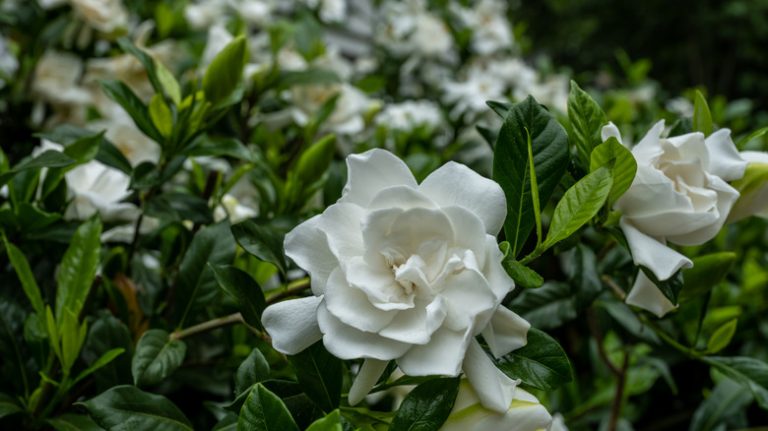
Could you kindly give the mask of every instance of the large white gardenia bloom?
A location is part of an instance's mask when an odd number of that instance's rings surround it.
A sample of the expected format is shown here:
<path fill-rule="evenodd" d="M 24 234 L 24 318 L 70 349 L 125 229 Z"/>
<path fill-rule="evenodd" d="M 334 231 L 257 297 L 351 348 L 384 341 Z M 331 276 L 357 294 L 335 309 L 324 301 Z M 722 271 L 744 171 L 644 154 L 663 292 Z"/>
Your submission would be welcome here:
<path fill-rule="evenodd" d="M 664 127 L 664 120 L 656 124 L 632 150 L 638 166 L 635 178 L 631 186 L 615 205 L 622 213 L 620 224 L 628 243 L 635 263 L 646 267 L 660 280 L 667 280 L 680 269 L 691 267 L 692 263 L 688 258 L 667 246 L 667 242 L 685 246 L 702 244 L 711 239 L 720 231 L 740 193 L 726 182 L 740 179 L 744 174 L 746 163 L 739 155 L 727 129 L 720 129 L 706 138 L 698 132 L 667 138 L 661 138 Z M 630 304 L 646 309 L 661 317 L 675 307 L 641 270 L 626 300 Z M 622 140 L 618 130 L 612 123 L 602 129 L 603 141 L 612 136 Z"/>
<path fill-rule="evenodd" d="M 755 151 L 745 151 L 740 153 L 741 157 L 748 162 L 748 172 L 752 171 L 753 173 L 748 173 L 741 182 L 737 185 L 742 195 L 734 206 L 729 217 L 729 221 L 736 221 L 749 216 L 756 216 L 764 218 L 768 218 L 768 153 Z"/>
<path fill-rule="evenodd" d="M 511 402 L 505 412 L 499 412 L 485 408 L 481 404 L 477 394 L 468 382 L 463 380 L 460 385 L 459 391 L 452 410 L 447 420 L 440 429 L 440 431 L 542 431 L 547 429 L 552 421 L 552 417 L 534 396 L 520 388 L 516 388 Z"/>
<path fill-rule="evenodd" d="M 384 150 L 375 149 L 347 158 L 348 180 L 340 200 L 318 215 L 297 226 L 285 239 L 286 254 L 310 274 L 313 296 L 281 302 L 267 308 L 263 315 L 263 322 L 277 350 L 287 354 L 298 353 L 320 339 L 331 353 L 343 359 L 366 359 L 349 393 L 350 404 L 358 403 L 376 382 L 390 360 L 395 360 L 406 375 L 457 375 L 463 371 L 485 407 L 501 412 L 507 411 L 517 384 L 498 370 L 474 337 L 482 334 L 492 353 L 498 357 L 524 345 L 529 323 L 499 304 L 515 284 L 501 266 L 502 255 L 495 238 L 506 216 L 505 197 L 499 185 L 460 164 L 448 162 L 418 185 L 407 166 L 394 155 Z"/>

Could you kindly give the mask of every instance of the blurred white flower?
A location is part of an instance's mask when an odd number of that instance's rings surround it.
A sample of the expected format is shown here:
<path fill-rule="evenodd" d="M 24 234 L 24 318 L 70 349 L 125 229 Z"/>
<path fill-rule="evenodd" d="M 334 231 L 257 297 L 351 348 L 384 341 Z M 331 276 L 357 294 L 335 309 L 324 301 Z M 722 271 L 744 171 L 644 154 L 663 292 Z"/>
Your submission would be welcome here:
<path fill-rule="evenodd" d="M 384 4 L 381 13 L 381 22 L 376 37 L 378 42 L 395 54 L 404 56 L 412 54 L 423 57 L 442 57 L 449 58 L 453 56 L 453 38 L 446 24 L 437 16 L 428 11 L 424 0 L 406 0 L 401 2 L 389 2 Z"/>
<path fill-rule="evenodd" d="M 480 69 L 473 69 L 465 81 L 459 82 L 446 82 L 443 87 L 444 91 L 443 98 L 446 103 L 455 105 L 450 113 L 452 118 L 457 118 L 466 113 L 480 113 L 488 110 L 486 103 L 489 100 L 501 100 L 504 96 L 504 83 L 495 76 Z"/>
<path fill-rule="evenodd" d="M 472 31 L 471 44 L 473 51 L 481 55 L 488 55 L 498 51 L 511 48 L 514 42 L 511 28 L 506 15 L 506 4 L 498 0 L 482 0 L 470 8 L 460 7 L 455 7 L 454 10 L 465 26 Z"/>
<path fill-rule="evenodd" d="M 419 127 L 427 127 L 431 129 L 438 128 L 443 122 L 442 113 L 437 104 L 427 100 L 410 100 L 404 102 L 386 105 L 382 112 L 376 117 L 376 123 L 391 129 L 409 131 Z"/>
<path fill-rule="evenodd" d="M 693 104 L 687 99 L 683 97 L 678 97 L 669 100 L 666 104 L 666 109 L 680 116 L 689 118 L 693 116 L 694 108 Z"/>
<path fill-rule="evenodd" d="M 72 54 L 54 51 L 48 51 L 38 60 L 32 87 L 34 94 L 53 104 L 72 105 L 86 105 L 91 99 L 89 93 L 80 86 L 80 79 L 83 72 L 83 63 L 78 57 Z"/>
<path fill-rule="evenodd" d="M 739 154 L 748 164 L 748 173 L 739 183 L 733 184 L 740 190 L 741 195 L 731 211 L 729 218 L 729 222 L 736 221 L 751 216 L 756 216 L 764 218 L 768 218 L 768 153 L 755 151 L 744 151 Z M 754 171 L 754 174 L 750 175 L 749 171 Z"/>
<path fill-rule="evenodd" d="M 130 118 L 125 118 L 121 120 L 104 119 L 91 122 L 86 125 L 87 128 L 96 131 L 106 130 L 105 137 L 127 158 L 131 165 L 135 166 L 145 161 L 156 163 L 160 157 L 160 146 L 141 132 L 135 125 Z"/>
<path fill-rule="evenodd" d="M 213 214 L 214 220 L 216 223 L 229 217 L 230 223 L 234 224 L 247 219 L 258 216 L 258 214 L 255 210 L 240 203 L 237 198 L 229 194 L 225 194 L 221 200 L 221 204 L 216 207 Z"/>
<path fill-rule="evenodd" d="M 224 25 L 220 24 L 214 24 L 208 28 L 207 42 L 201 59 L 201 65 L 207 67 L 212 62 L 216 55 L 226 47 L 234 38 L 232 34 L 228 31 Z"/>
<path fill-rule="evenodd" d="M 727 129 L 720 129 L 706 138 L 698 132 L 667 138 L 661 138 L 664 127 L 664 120 L 658 122 L 631 151 L 637 162 L 637 173 L 631 186 L 615 205 L 622 213 L 620 224 L 631 250 L 634 262 L 647 268 L 660 280 L 667 280 L 680 269 L 691 267 L 693 263 L 689 259 L 666 245 L 667 241 L 680 245 L 699 245 L 713 238 L 721 229 L 739 195 L 738 191 L 725 182 L 740 179 L 744 174 L 746 163 L 739 155 Z M 641 270 L 625 302 L 662 316 L 675 307 Z M 602 140 L 614 137 L 622 141 L 617 127 L 611 123 L 602 129 Z"/>
<path fill-rule="evenodd" d="M 101 32 L 109 34 L 114 32 L 119 29 L 127 29 L 129 17 L 127 11 L 120 0 L 70 0 L 72 7 L 76 14 L 89 24 L 93 28 Z"/>
<path fill-rule="evenodd" d="M 19 64 L 17 59 L 11 50 L 8 42 L 5 37 L 0 36 L 0 90 L 5 86 L 7 80 L 11 79 L 18 69 Z"/>
<path fill-rule="evenodd" d="M 547 431 L 568 431 L 567 425 L 566 427 L 565 422 L 563 417 L 560 413 L 553 414 L 553 419 Z"/>
<path fill-rule="evenodd" d="M 475 389 L 467 381 L 462 380 L 457 397 L 449 417 L 439 431 L 542 431 L 548 428 L 552 422 L 552 417 L 534 396 L 520 388 L 515 389 L 510 403 L 505 411 L 501 412 L 488 409 L 483 406 Z"/>
<path fill-rule="evenodd" d="M 320 19 L 325 22 L 341 22 L 346 16 L 347 8 L 347 4 L 346 0 L 300 0 L 310 8 L 317 9 Z"/>
<path fill-rule="evenodd" d="M 474 337 L 482 334 L 492 353 L 498 357 L 524 345 L 529 324 L 499 303 L 515 285 L 501 265 L 502 256 L 495 238 L 506 216 L 505 197 L 499 185 L 464 166 L 451 162 L 438 169 L 418 185 L 406 164 L 387 151 L 375 149 L 364 153 L 347 157 L 348 180 L 340 200 L 318 215 L 299 225 L 286 236 L 285 253 L 310 274 L 313 296 L 281 302 L 266 308 L 262 319 L 277 350 L 287 354 L 295 354 L 321 339 L 331 353 L 343 359 L 366 358 L 349 394 L 351 405 L 361 401 L 383 372 L 389 360 L 395 360 L 406 375 L 457 375 L 463 371 L 485 407 L 504 413 L 509 408 L 517 383 L 498 370 Z"/>
<path fill-rule="evenodd" d="M 365 124 L 363 117 L 366 112 L 372 107 L 373 103 L 362 91 L 346 83 L 335 85 L 314 85 L 294 86 L 291 90 L 290 100 L 294 105 L 290 111 L 295 122 L 302 126 L 306 125 L 322 106 L 332 98 L 338 95 L 333 112 L 322 126 L 322 129 L 342 134 L 352 134 L 361 132 L 364 128 Z"/>

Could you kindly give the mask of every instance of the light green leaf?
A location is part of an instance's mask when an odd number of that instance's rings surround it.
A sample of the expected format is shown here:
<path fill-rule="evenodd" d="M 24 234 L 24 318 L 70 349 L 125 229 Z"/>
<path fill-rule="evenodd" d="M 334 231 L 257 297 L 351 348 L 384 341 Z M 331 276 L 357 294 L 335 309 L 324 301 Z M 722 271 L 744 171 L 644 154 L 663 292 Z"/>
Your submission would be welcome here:
<path fill-rule="evenodd" d="M 22 287 L 34 310 L 37 315 L 42 317 L 45 313 L 44 306 L 40 290 L 33 275 L 28 262 L 24 254 L 16 246 L 9 242 L 3 233 L 3 241 L 10 261 L 22 285 Z"/>
<path fill-rule="evenodd" d="M 72 238 L 70 244 L 63 257 L 56 276 L 58 287 L 57 292 L 55 313 L 57 321 L 61 321 L 65 309 L 69 309 L 76 317 L 80 312 L 88 296 L 99 265 L 101 246 L 100 238 L 102 230 L 102 223 L 97 217 L 93 217 L 79 226 Z"/>
<path fill-rule="evenodd" d="M 167 331 L 156 329 L 150 329 L 144 333 L 137 343 L 131 366 L 134 382 L 138 386 L 142 386 L 158 384 L 170 375 L 182 364 L 186 354 L 186 344 L 181 340 L 172 339 Z"/>
<path fill-rule="evenodd" d="M 307 185 L 314 183 L 321 178 L 328 168 L 333 158 L 335 150 L 335 135 L 330 134 L 325 136 L 311 146 L 301 154 L 295 168 L 295 174 L 301 183 Z"/>
<path fill-rule="evenodd" d="M 570 132 L 569 137 L 573 143 L 577 151 L 578 159 L 581 165 L 586 168 L 590 163 L 592 150 L 601 143 L 601 127 L 608 122 L 607 117 L 597 102 L 586 92 L 580 88 L 576 82 L 572 80 L 568 100 L 568 115 L 570 122 Z"/>
<path fill-rule="evenodd" d="M 588 174 L 567 190 L 555 208 L 547 236 L 542 247 L 546 249 L 567 238 L 592 219 L 603 206 L 611 190 L 613 183 L 610 170 L 604 166 Z"/>
<path fill-rule="evenodd" d="M 516 350 L 501 358 L 497 362 L 499 369 L 512 378 L 520 378 L 524 384 L 546 391 L 551 391 L 573 380 L 573 372 L 568 357 L 557 341 L 542 331 L 532 327 L 527 334 L 527 344 L 521 348 Z"/>
<path fill-rule="evenodd" d="M 736 331 L 738 319 L 732 319 L 716 329 L 708 341 L 707 346 L 707 353 L 711 354 L 719 352 L 728 346 Z"/>
<path fill-rule="evenodd" d="M 222 102 L 226 101 L 237 88 L 241 81 L 247 54 L 246 45 L 246 41 L 243 36 L 239 36 L 232 41 L 216 56 L 208 67 L 204 76 L 202 85 L 206 100 L 215 106 Z"/>
<path fill-rule="evenodd" d="M 111 431 L 154 431 L 158 430 L 171 431 L 193 431 L 192 425 L 176 405 L 163 396 L 145 392 L 133 386 L 123 385 L 114 387 L 87 401 L 78 404 L 83 405 L 97 424 Z"/>
<path fill-rule="evenodd" d="M 319 419 L 314 422 L 308 427 L 306 431 L 342 431 L 343 429 L 341 422 L 341 416 L 339 410 L 334 410 L 324 417 Z"/>
<path fill-rule="evenodd" d="M 694 99 L 693 128 L 693 130 L 701 132 L 706 136 L 710 135 L 713 131 L 713 120 L 707 102 L 702 93 L 696 89 Z"/>
<path fill-rule="evenodd" d="M 160 94 L 156 93 L 150 100 L 149 109 L 149 115 L 155 127 L 163 137 L 167 138 L 171 135 L 173 127 L 173 116 L 171 111 L 166 104 L 166 102 Z"/>
<path fill-rule="evenodd" d="M 507 258 L 502 261 L 502 264 L 508 275 L 514 280 L 516 285 L 528 289 L 541 287 L 544 281 L 543 277 L 531 269 L 519 262 L 511 258 Z"/>
<path fill-rule="evenodd" d="M 608 140 L 594 148 L 591 154 L 590 167 L 591 172 L 605 166 L 610 169 L 613 182 L 607 201 L 607 205 L 610 209 L 616 201 L 622 196 L 631 185 L 635 177 L 637 169 L 637 164 L 635 159 L 631 152 L 625 147 L 614 137 L 610 137 Z"/>
<path fill-rule="evenodd" d="M 159 61 L 155 61 L 156 72 L 158 81 L 172 102 L 178 107 L 181 103 L 181 90 L 177 81 L 171 72 L 167 69 L 163 63 Z"/>
<path fill-rule="evenodd" d="M 684 283 L 679 295 L 680 302 L 686 302 L 695 299 L 708 292 L 725 278 L 735 262 L 737 258 L 736 252 L 719 252 L 693 258 L 693 267 L 682 271 Z"/>
<path fill-rule="evenodd" d="M 299 429 L 291 415 L 282 400 L 269 390 L 259 383 L 252 388 L 241 409 L 238 421 L 238 431 L 298 431 Z"/>
<path fill-rule="evenodd" d="M 389 429 L 391 431 L 438 431 L 448 418 L 458 395 L 460 379 L 456 377 L 447 377 L 431 379 L 419 385 L 409 393 L 396 413 Z"/>

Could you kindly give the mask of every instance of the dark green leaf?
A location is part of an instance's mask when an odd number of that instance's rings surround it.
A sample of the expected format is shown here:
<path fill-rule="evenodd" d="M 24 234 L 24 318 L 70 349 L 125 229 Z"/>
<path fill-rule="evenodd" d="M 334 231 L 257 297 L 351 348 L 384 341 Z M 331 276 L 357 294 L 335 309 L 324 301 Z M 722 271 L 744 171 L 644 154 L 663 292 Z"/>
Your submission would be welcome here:
<path fill-rule="evenodd" d="M 181 340 L 171 338 L 168 332 L 158 329 L 150 329 L 144 333 L 137 343 L 131 366 L 135 385 L 139 386 L 154 385 L 159 383 L 169 376 L 182 364 L 186 354 L 186 344 Z"/>
<path fill-rule="evenodd" d="M 331 84 L 339 83 L 340 79 L 336 73 L 330 70 L 318 69 L 310 69 L 295 71 L 281 71 L 276 84 L 278 89 L 285 89 L 293 86 L 304 85 Z"/>
<path fill-rule="evenodd" d="M 528 385 L 546 391 L 551 391 L 573 380 L 573 372 L 568 357 L 557 341 L 542 331 L 532 327 L 529 331 L 527 337 L 527 344 L 523 347 L 514 351 L 498 360 L 498 366 L 503 372 L 512 378 L 518 378 Z"/>
<path fill-rule="evenodd" d="M 701 256 L 692 259 L 693 263 L 693 267 L 682 271 L 683 275 L 683 286 L 680 292 L 679 297 L 680 302 L 686 302 L 696 298 L 708 292 L 725 278 L 735 262 L 737 258 L 736 252 L 720 252 Z"/>
<path fill-rule="evenodd" d="M 593 250 L 589 247 L 583 244 L 579 244 L 566 252 L 561 254 L 561 265 L 571 284 L 575 289 L 576 295 L 576 306 L 580 309 L 585 307 L 592 303 L 593 299 L 602 291 L 602 285 L 597 267 L 597 259 Z"/>
<path fill-rule="evenodd" d="M 68 413 L 46 421 L 57 431 L 102 431 L 103 429 L 87 415 L 86 415 Z"/>
<path fill-rule="evenodd" d="M 245 360 L 239 366 L 235 376 L 235 395 L 238 396 L 255 384 L 267 380 L 269 377 L 270 367 L 263 355 L 258 348 L 254 348 Z"/>
<path fill-rule="evenodd" d="M 282 400 L 259 383 L 252 388 L 241 409 L 238 421 L 238 431 L 298 431 L 299 429 Z"/>
<path fill-rule="evenodd" d="M 47 150 L 33 158 L 28 158 L 4 173 L 0 174 L 0 187 L 5 184 L 18 173 L 26 170 L 47 167 L 51 168 L 67 166 L 76 162 L 73 159 L 61 152 L 53 150 Z"/>
<path fill-rule="evenodd" d="M 576 148 L 579 162 L 582 167 L 586 168 L 590 163 L 590 156 L 594 148 L 600 144 L 601 140 L 601 127 L 608 122 L 606 115 L 601 108 L 590 95 L 579 87 L 576 82 L 572 80 L 568 100 L 568 115 L 570 122 L 570 138 Z"/>
<path fill-rule="evenodd" d="M 502 118 L 502 119 L 506 117 L 507 112 L 511 109 L 513 105 L 509 102 L 495 101 L 489 100 L 491 101 L 486 101 L 486 105 L 492 109 L 498 116 Z"/>
<path fill-rule="evenodd" d="M 544 281 L 543 277 L 531 269 L 519 262 L 511 258 L 507 258 L 502 261 L 503 267 L 509 275 L 514 280 L 517 285 L 527 289 L 536 288 L 541 287 Z"/>
<path fill-rule="evenodd" d="M 284 237 L 285 233 L 275 227 L 264 224 L 260 224 L 256 221 L 248 220 L 232 226 L 232 232 L 239 245 L 249 253 L 266 262 L 272 263 L 284 274 L 286 270 L 286 263 L 283 246 Z"/>
<path fill-rule="evenodd" d="M 190 146 L 184 153 L 190 156 L 207 156 L 218 157 L 225 156 L 247 161 L 252 162 L 256 159 L 253 153 L 243 143 L 236 139 L 232 138 L 212 137 L 205 135 L 195 141 L 194 145 Z"/>
<path fill-rule="evenodd" d="M 3 241 L 10 261 L 21 283 L 25 294 L 29 300 L 35 312 L 39 316 L 44 316 L 44 305 L 39 287 L 30 268 L 29 264 L 24 254 L 14 245 L 7 241 L 7 238 L 3 234 Z"/>
<path fill-rule="evenodd" d="M 116 386 L 93 398 L 80 404 L 84 406 L 98 425 L 111 431 L 154 431 L 158 430 L 171 431 L 193 431 L 192 425 L 180 410 L 169 400 L 163 396 L 144 392 L 133 386 Z"/>
<path fill-rule="evenodd" d="M 637 169 L 637 164 L 634 157 L 630 151 L 625 147 L 614 137 L 610 137 L 608 140 L 594 148 L 591 154 L 590 171 L 595 171 L 601 167 L 606 166 L 610 169 L 613 182 L 607 201 L 607 205 L 610 209 L 616 201 L 622 196 L 631 185 L 635 177 Z"/>
<path fill-rule="evenodd" d="M 88 367 L 84 370 L 74 379 L 74 383 L 76 383 L 92 374 L 98 370 L 106 366 L 110 363 L 116 358 L 125 352 L 125 349 L 121 348 L 117 348 L 110 350 L 105 353 Z"/>
<path fill-rule="evenodd" d="M 547 329 L 557 327 L 577 317 L 576 298 L 572 290 L 568 284 L 560 282 L 547 282 L 538 288 L 523 291 L 512 303 L 512 308 L 533 325 L 538 328 Z"/>
<path fill-rule="evenodd" d="M 215 106 L 225 101 L 234 93 L 241 81 L 242 76 L 247 54 L 245 38 L 241 36 L 236 38 L 231 42 L 220 52 L 216 56 L 208 67 L 203 78 L 203 89 L 205 94 L 205 98 Z"/>
<path fill-rule="evenodd" d="M 422 383 L 409 393 L 396 413 L 389 431 L 435 431 L 439 430 L 448 417 L 452 409 L 458 393 L 460 380 L 457 376 L 453 378 L 438 378 Z"/>
<path fill-rule="evenodd" d="M 210 265 L 216 280 L 221 288 L 235 299 L 239 309 L 246 323 L 256 328 L 262 329 L 261 316 L 266 304 L 263 292 L 261 288 L 255 280 L 247 273 L 233 266 L 220 266 Z"/>
<path fill-rule="evenodd" d="M 295 174 L 301 183 L 307 185 L 311 184 L 320 179 L 328 168 L 335 152 L 335 135 L 326 135 L 303 152 L 299 158 L 295 170 Z"/>
<path fill-rule="evenodd" d="M 119 104 L 130 116 L 138 128 L 147 136 L 159 143 L 163 142 L 163 137 L 156 129 L 150 117 L 147 107 L 131 89 L 123 82 L 112 80 L 107 81 L 102 81 L 101 85 L 106 94 L 113 100 Z"/>
<path fill-rule="evenodd" d="M 288 357 L 295 370 L 298 380 L 304 391 L 319 407 L 328 412 L 338 407 L 340 401 L 342 381 L 342 362 L 327 351 L 320 341 L 296 355 Z"/>
<path fill-rule="evenodd" d="M 527 147 L 528 133 L 531 137 L 534 163 L 538 181 L 541 208 L 545 207 L 552 193 L 564 174 L 568 163 L 568 143 L 565 131 L 550 113 L 530 96 L 523 102 L 513 105 L 507 113 L 495 147 L 493 166 L 493 177 L 501 186 L 506 196 L 508 208 L 508 213 L 504 228 L 507 240 L 511 243 L 511 257 L 516 257 L 526 241 L 534 225 L 534 218 L 528 164 L 528 152 Z"/>
<path fill-rule="evenodd" d="M 710 431 L 714 430 L 727 419 L 746 408 L 753 400 L 751 392 L 744 390 L 741 384 L 726 378 L 717 383 L 714 389 L 710 394 L 699 406 L 694 413 L 690 424 L 689 431 Z"/>
<path fill-rule="evenodd" d="M 19 404 L 17 400 L 10 396 L 0 392 L 0 418 L 14 414 L 23 412 L 24 411 Z"/>
<path fill-rule="evenodd" d="M 56 278 L 58 286 L 56 298 L 56 306 L 55 313 L 57 321 L 61 322 L 65 310 L 69 310 L 77 316 L 84 305 L 89 293 L 99 266 L 101 243 L 100 239 L 102 228 L 100 219 L 93 217 L 79 226 L 71 240 L 70 244 L 63 257 Z"/>
<path fill-rule="evenodd" d="M 166 220 L 179 221 L 188 220 L 200 224 L 208 224 L 213 222 L 213 215 L 207 201 L 201 197 L 193 195 L 188 193 L 171 191 L 157 195 L 147 201 L 145 213 L 148 215 Z"/>
<path fill-rule="evenodd" d="M 760 407 L 768 411 L 768 364 L 760 360 L 749 357 L 705 357 L 703 360 L 727 376 L 751 391 Z"/>

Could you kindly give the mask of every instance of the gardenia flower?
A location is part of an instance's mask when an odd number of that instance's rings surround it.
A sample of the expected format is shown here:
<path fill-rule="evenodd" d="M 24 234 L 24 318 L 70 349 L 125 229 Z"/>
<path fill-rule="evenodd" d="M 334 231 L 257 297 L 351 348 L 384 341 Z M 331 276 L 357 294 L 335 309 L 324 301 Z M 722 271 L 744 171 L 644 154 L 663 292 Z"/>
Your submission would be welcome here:
<path fill-rule="evenodd" d="M 362 91 L 351 85 L 345 83 L 337 85 L 302 85 L 294 86 L 291 90 L 291 101 L 295 104 L 291 109 L 291 115 L 296 123 L 303 126 L 307 124 L 313 115 L 333 96 L 338 95 L 333 112 L 323 124 L 323 129 L 342 134 L 354 134 L 363 130 L 365 125 L 363 115 L 372 107 L 372 102 Z"/>
<path fill-rule="evenodd" d="M 513 37 L 511 29 L 506 17 L 506 7 L 505 3 L 498 0 L 482 0 L 477 4 L 470 8 L 456 7 L 455 11 L 467 28 L 471 29 L 472 33 L 472 38 L 471 45 L 474 51 L 481 55 L 487 55 L 492 54 L 500 50 L 511 48 L 513 41 Z"/>
<path fill-rule="evenodd" d="M 433 129 L 442 124 L 442 114 L 438 106 L 433 102 L 426 100 L 411 100 L 400 103 L 387 105 L 381 113 L 377 116 L 376 120 L 377 124 L 384 126 L 390 129 L 406 131 L 410 131 L 418 127 L 426 127 Z"/>
<path fill-rule="evenodd" d="M 505 412 L 499 412 L 485 408 L 481 403 L 476 392 L 468 382 L 462 380 L 452 411 L 439 431 L 542 431 L 547 429 L 552 421 L 552 417 L 534 396 L 520 388 L 516 388 L 511 402 Z"/>
<path fill-rule="evenodd" d="M 499 304 L 514 284 L 501 265 L 502 257 L 495 236 L 502 226 L 506 215 L 505 197 L 499 185 L 460 164 L 448 162 L 418 185 L 408 167 L 394 155 L 384 150 L 376 149 L 347 158 L 348 180 L 340 200 L 318 215 L 299 225 L 285 237 L 285 253 L 310 274 L 313 296 L 281 302 L 266 308 L 262 319 L 276 350 L 288 354 L 296 354 L 321 339 L 329 352 L 343 359 L 366 358 L 349 393 L 350 404 L 358 403 L 375 384 L 390 360 L 395 360 L 402 371 L 410 376 L 441 375 L 455 376 L 463 371 L 485 407 L 504 413 L 511 403 L 517 383 L 498 370 L 475 338 L 481 333 L 494 356 L 498 357 L 524 345 L 529 323 Z"/>
<path fill-rule="evenodd" d="M 128 13 L 120 0 L 71 0 L 71 4 L 74 11 L 92 27 L 101 32 L 109 34 L 117 30 L 128 26 Z"/>
<path fill-rule="evenodd" d="M 635 264 L 648 268 L 658 280 L 667 280 L 680 269 L 691 267 L 692 263 L 687 257 L 667 246 L 667 241 L 683 246 L 699 245 L 711 239 L 719 232 L 740 193 L 726 182 L 743 177 L 746 163 L 739 155 L 727 129 L 720 129 L 706 138 L 698 132 L 667 138 L 660 137 L 665 126 L 663 120 L 658 122 L 631 151 L 637 162 L 637 173 L 631 186 L 615 205 L 622 213 L 620 224 L 629 245 Z M 675 307 L 641 270 L 625 302 L 646 309 L 661 317 Z M 612 136 L 622 141 L 617 127 L 611 123 L 602 129 L 603 141 Z"/>
<path fill-rule="evenodd" d="M 755 168 L 759 171 L 756 176 L 751 178 L 751 174 L 744 177 L 744 184 L 733 184 L 741 191 L 741 196 L 734 206 L 729 217 L 729 222 L 736 221 L 749 216 L 756 216 L 764 218 L 768 218 L 768 153 L 755 151 L 745 151 L 740 153 L 741 157 L 747 161 L 749 168 Z"/>
<path fill-rule="evenodd" d="M 444 93 L 443 98 L 446 103 L 455 104 L 450 113 L 452 118 L 458 118 L 465 113 L 479 113 L 487 111 L 486 101 L 491 100 L 497 100 L 503 98 L 504 94 L 504 84 L 493 75 L 481 69 L 473 69 L 466 80 L 462 82 L 448 82 L 443 85 Z"/>

